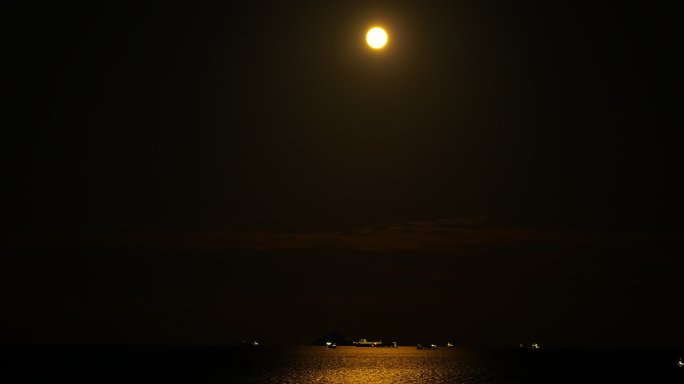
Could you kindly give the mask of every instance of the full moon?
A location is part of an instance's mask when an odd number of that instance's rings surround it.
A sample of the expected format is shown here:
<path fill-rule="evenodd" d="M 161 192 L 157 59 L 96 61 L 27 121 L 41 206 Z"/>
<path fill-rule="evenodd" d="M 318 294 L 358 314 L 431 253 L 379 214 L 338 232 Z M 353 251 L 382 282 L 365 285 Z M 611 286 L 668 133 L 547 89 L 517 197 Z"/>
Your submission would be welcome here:
<path fill-rule="evenodd" d="M 382 28 L 376 27 L 369 30 L 366 36 L 367 43 L 373 48 L 378 49 L 383 47 L 386 45 L 388 38 L 387 34 Z"/>

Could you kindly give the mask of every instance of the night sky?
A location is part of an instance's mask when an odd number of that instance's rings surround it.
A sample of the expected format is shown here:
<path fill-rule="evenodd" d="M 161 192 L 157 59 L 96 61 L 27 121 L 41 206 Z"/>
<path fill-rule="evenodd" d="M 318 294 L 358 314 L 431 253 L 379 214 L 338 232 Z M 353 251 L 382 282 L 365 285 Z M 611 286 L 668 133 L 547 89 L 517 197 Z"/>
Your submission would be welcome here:
<path fill-rule="evenodd" d="M 161 2 L 142 5 L 2 2 L 2 139 L 3 179 L 0 249 L 0 344 L 237 344 L 246 339 L 272 345 L 306 344 L 334 329 L 355 340 L 395 340 L 401 345 L 450 342 L 462 346 L 516 346 L 522 343 L 561 347 L 680 347 L 684 345 L 683 256 L 681 129 L 681 63 L 674 60 L 680 46 L 674 11 L 644 2 L 519 2 L 493 1 L 193 2 L 180 6 Z M 364 42 L 367 30 L 379 25 L 390 34 L 387 47 L 374 51 Z"/>

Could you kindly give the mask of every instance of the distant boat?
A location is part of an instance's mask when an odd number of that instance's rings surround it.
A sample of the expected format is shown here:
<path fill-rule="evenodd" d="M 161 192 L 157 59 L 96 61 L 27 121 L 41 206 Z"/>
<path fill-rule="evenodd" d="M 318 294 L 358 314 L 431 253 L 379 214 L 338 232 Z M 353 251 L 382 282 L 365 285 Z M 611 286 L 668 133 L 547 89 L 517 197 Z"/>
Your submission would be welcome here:
<path fill-rule="evenodd" d="M 536 343 L 531 345 L 531 349 L 534 350 L 539 349 L 538 343 L 537 345 Z"/>
<path fill-rule="evenodd" d="M 370 342 L 365 339 L 359 339 L 361 340 L 357 342 L 353 342 L 353 344 L 357 347 L 376 347 L 381 344 L 382 344 L 382 341 L 374 342 Z"/>
<path fill-rule="evenodd" d="M 453 344 L 449 342 L 447 343 L 447 347 L 453 347 Z"/>
<path fill-rule="evenodd" d="M 682 362 L 681 357 L 678 363 L 679 368 L 680 367 L 684 367 L 684 363 Z"/>
<path fill-rule="evenodd" d="M 420 344 L 418 344 L 417 347 L 418 350 L 432 350 L 437 349 L 437 346 L 434 344 L 424 346 Z"/>
<path fill-rule="evenodd" d="M 338 348 L 336 344 L 331 342 L 327 342 L 326 345 L 328 349 Z"/>
<path fill-rule="evenodd" d="M 376 347 L 381 348 L 398 348 L 398 346 L 396 342 L 393 342 L 389 343 L 380 343 L 376 345 Z"/>
<path fill-rule="evenodd" d="M 251 342 L 247 342 L 243 341 L 242 344 L 242 346 L 257 346 L 259 345 L 258 342 L 255 341 Z"/>

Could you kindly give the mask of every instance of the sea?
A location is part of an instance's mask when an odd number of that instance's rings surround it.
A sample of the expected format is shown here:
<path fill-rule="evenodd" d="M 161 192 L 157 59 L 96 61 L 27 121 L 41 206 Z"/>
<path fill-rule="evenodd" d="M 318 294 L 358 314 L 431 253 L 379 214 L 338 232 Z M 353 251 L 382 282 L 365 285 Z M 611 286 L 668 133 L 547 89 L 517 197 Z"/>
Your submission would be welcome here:
<path fill-rule="evenodd" d="M 0 346 L 0 383 L 252 383 L 466 383 L 684 383 L 684 369 L 677 366 L 680 357 L 684 358 L 684 349 L 543 349 L 533 350 L 520 348 L 498 349 L 477 349 L 453 347 L 439 347 L 435 350 L 419 350 L 414 346 L 401 346 L 397 348 L 317 347 L 218 346 Z"/>

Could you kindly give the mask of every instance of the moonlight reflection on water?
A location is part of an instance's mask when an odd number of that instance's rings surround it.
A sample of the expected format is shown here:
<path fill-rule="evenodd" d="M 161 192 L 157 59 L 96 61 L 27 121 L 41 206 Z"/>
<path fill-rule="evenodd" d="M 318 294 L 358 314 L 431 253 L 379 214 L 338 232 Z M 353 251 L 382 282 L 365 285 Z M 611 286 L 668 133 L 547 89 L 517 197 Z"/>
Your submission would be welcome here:
<path fill-rule="evenodd" d="M 684 354 L 680 349 L 542 349 L 536 350 L 513 348 L 478 350 L 455 347 L 439 347 L 435 350 L 419 350 L 414 346 L 401 346 L 397 348 L 371 348 L 339 347 L 331 350 L 323 346 L 294 347 L 194 346 L 40 346 L 0 346 L 0 360 L 6 363 L 0 371 L 0 382 L 46 382 L 64 378 L 70 382 L 203 383 L 377 383 L 439 383 L 482 384 L 618 382 L 640 382 L 659 383 L 682 382 L 684 370 L 677 366 L 677 359 Z"/>
<path fill-rule="evenodd" d="M 335 350 L 319 347 L 301 347 L 282 354 L 275 352 L 260 364 L 243 372 L 242 382 L 258 383 L 262 382 L 283 383 L 446 383 L 510 383 L 517 373 L 513 361 L 506 361 L 490 355 L 486 356 L 462 348 L 439 348 L 435 350 L 418 350 L 414 347 L 405 346 L 397 348 L 371 348 L 339 347 Z M 258 369 L 261 373 L 255 375 Z"/>

